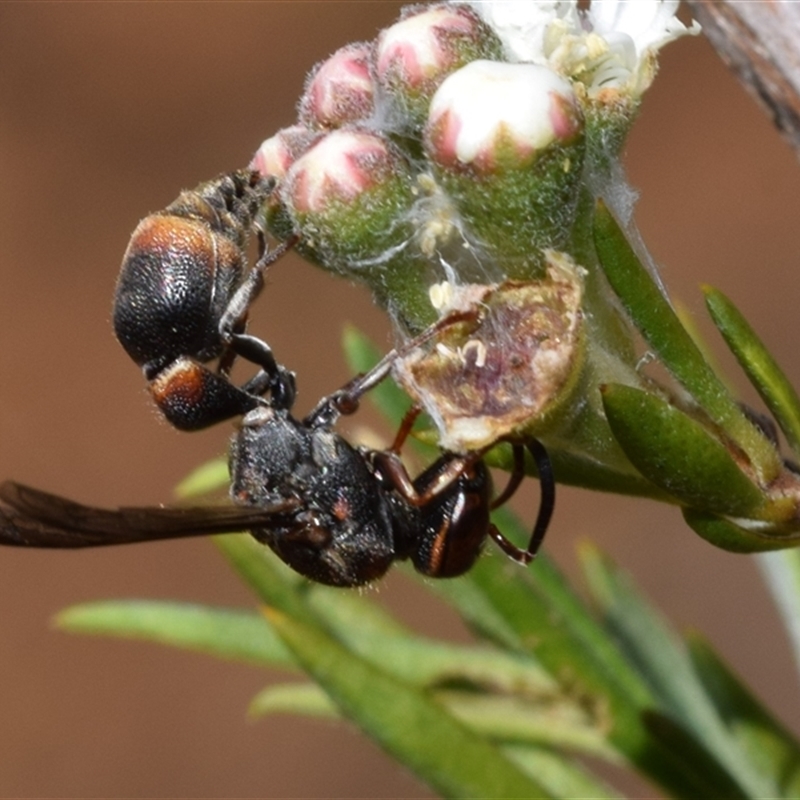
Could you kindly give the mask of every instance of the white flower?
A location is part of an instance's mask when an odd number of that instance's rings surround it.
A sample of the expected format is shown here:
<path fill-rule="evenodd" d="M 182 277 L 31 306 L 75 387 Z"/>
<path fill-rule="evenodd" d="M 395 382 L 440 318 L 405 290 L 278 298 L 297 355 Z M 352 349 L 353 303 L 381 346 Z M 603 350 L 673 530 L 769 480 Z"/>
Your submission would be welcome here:
<path fill-rule="evenodd" d="M 473 0 L 465 0 L 494 31 L 502 41 L 508 60 L 513 61 L 547 64 L 544 45 L 545 32 L 550 24 L 557 20 L 563 20 L 571 30 L 580 28 L 576 0 Z"/>
<path fill-rule="evenodd" d="M 687 27 L 675 16 L 680 0 L 594 0 L 587 12 L 579 11 L 575 0 L 467 0 L 502 39 L 508 60 L 544 64 L 564 75 L 585 85 L 590 97 L 609 89 L 625 92 L 637 98 L 648 88 L 655 74 L 657 51 L 668 42 L 687 34 L 696 35 L 701 31 L 697 21 Z"/>
<path fill-rule="evenodd" d="M 679 0 L 594 0 L 588 12 L 593 31 L 605 37 L 613 33 L 627 35 L 635 42 L 638 52 L 642 53 L 648 49 L 656 51 L 668 42 L 688 33 L 694 35 L 700 32 L 700 25 L 695 20 L 688 29 L 675 15 L 679 5 Z"/>

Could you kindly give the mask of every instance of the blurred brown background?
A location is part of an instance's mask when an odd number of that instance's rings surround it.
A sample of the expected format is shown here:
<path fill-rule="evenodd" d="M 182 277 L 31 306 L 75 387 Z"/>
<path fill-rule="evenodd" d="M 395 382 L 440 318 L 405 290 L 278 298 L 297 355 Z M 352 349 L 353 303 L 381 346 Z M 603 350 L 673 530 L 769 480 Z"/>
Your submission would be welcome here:
<path fill-rule="evenodd" d="M 111 299 L 121 254 L 137 221 L 201 180 L 243 165 L 262 139 L 292 120 L 306 70 L 345 42 L 368 38 L 396 17 L 398 2 L 3 4 L 0 13 L 0 473 L 89 503 L 111 505 L 169 502 L 171 487 L 194 466 L 226 449 L 229 426 L 196 435 L 179 434 L 157 419 L 146 398 L 142 378 L 112 337 L 110 322 Z M 208 542 L 200 540 L 82 553 L 0 551 L 0 797 L 60 796 L 349 797 L 426 796 L 426 791 L 349 728 L 290 718 L 272 718 L 250 725 L 244 715 L 248 699 L 272 676 L 247 668 L 142 644 L 71 637 L 48 628 L 52 614 L 73 602 L 115 596 L 164 597 L 243 606 L 254 603 Z M 800 171 L 795 157 L 701 39 L 669 46 L 626 157 L 630 180 L 642 193 L 636 218 L 671 290 L 693 310 L 708 334 L 697 283 L 708 281 L 729 293 L 776 352 L 790 375 L 800 376 L 797 268 Z M 702 629 L 788 725 L 800 730 L 797 674 L 753 560 L 716 551 L 685 529 L 677 511 L 652 503 L 563 490 L 546 547 L 573 575 L 575 541 L 591 537 L 626 566 L 678 625 Z M 344 320 L 354 321 L 385 343 L 389 329 L 364 293 L 287 258 L 272 273 L 252 326 L 299 375 L 302 409 L 348 377 L 335 345 Z M 446 610 L 431 612 L 422 593 L 394 575 L 381 585 L 379 596 L 420 629 L 464 635 Z M 522 506 L 531 516 L 536 487 L 530 487 Z"/>

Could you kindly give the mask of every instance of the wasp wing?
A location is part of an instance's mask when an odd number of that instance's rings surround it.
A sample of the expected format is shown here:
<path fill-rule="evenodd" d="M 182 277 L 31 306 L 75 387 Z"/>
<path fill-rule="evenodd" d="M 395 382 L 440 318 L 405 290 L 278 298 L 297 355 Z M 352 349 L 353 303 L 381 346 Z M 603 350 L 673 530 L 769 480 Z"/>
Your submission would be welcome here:
<path fill-rule="evenodd" d="M 233 532 L 270 525 L 292 513 L 300 503 L 296 499 L 266 507 L 210 506 L 186 507 L 124 507 L 114 510 L 91 507 L 11 481 L 0 483 L 0 544 L 44 548 L 75 548 L 150 541 Z"/>

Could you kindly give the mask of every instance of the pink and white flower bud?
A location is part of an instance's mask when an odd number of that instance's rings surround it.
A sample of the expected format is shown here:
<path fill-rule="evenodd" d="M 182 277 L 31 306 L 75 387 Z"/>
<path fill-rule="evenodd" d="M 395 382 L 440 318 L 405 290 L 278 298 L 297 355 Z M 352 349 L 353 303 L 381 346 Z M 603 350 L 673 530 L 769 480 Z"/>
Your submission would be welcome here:
<path fill-rule="evenodd" d="M 368 118 L 373 115 L 375 90 L 371 72 L 371 62 L 372 46 L 368 44 L 351 44 L 340 49 L 311 73 L 299 105 L 300 118 L 308 127 L 325 128 L 336 128 Z"/>
<path fill-rule="evenodd" d="M 302 213 L 318 213 L 326 211 L 332 203 L 350 202 L 369 189 L 378 187 L 382 179 L 390 173 L 393 160 L 393 152 L 385 138 L 371 132 L 349 129 L 336 131 L 325 136 L 293 165 L 287 178 L 284 191 L 284 198 L 291 201 L 292 207 Z"/>
<path fill-rule="evenodd" d="M 254 155 L 249 165 L 250 169 L 258 170 L 262 176 L 273 177 L 280 181 L 297 158 L 310 147 L 314 140 L 319 134 L 302 125 L 295 125 L 283 129 L 263 142 Z"/>
<path fill-rule="evenodd" d="M 408 127 L 419 129 L 424 121 L 428 102 L 445 77 L 465 64 L 476 59 L 499 57 L 501 52 L 500 41 L 471 8 L 440 4 L 421 10 L 413 8 L 399 21 L 379 34 L 375 51 L 375 68 L 378 82 L 397 103 L 401 111 L 411 117 Z"/>
<path fill-rule="evenodd" d="M 572 142 L 582 130 L 582 116 L 570 83 L 546 67 L 532 64 L 513 64 L 482 60 L 472 62 L 451 75 L 444 81 L 432 99 L 425 134 L 426 150 L 433 162 L 450 169 L 466 168 L 479 173 L 489 173 L 502 169 L 522 168 L 534 161 L 539 153 L 553 144 Z"/>
<path fill-rule="evenodd" d="M 398 238 L 410 235 L 397 221 L 406 215 L 414 200 L 412 171 L 409 163 L 396 146 L 383 135 L 361 129 L 337 129 L 324 136 L 291 166 L 280 188 L 280 197 L 302 238 L 299 249 L 326 267 L 341 272 L 358 272 L 362 264 L 374 265 L 387 249 L 400 244 Z"/>

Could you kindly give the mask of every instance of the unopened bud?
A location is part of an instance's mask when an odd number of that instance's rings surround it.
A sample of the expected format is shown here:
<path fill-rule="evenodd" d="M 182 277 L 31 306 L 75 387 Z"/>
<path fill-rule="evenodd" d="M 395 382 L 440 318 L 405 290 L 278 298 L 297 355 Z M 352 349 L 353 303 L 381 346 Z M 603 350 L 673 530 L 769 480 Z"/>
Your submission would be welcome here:
<path fill-rule="evenodd" d="M 403 154 L 385 136 L 360 129 L 340 129 L 326 135 L 293 164 L 280 188 L 280 197 L 303 239 L 297 248 L 326 268 L 348 274 L 379 267 L 385 253 L 409 238 L 410 233 L 401 222 L 414 200 L 412 171 Z"/>
<path fill-rule="evenodd" d="M 370 67 L 372 46 L 367 44 L 353 44 L 341 48 L 311 73 L 299 105 L 300 118 L 308 127 L 325 128 L 335 128 L 369 118 L 374 112 L 374 86 Z"/>
<path fill-rule="evenodd" d="M 449 168 L 485 175 L 507 170 L 526 169 L 549 145 L 573 141 L 581 130 L 581 116 L 568 81 L 544 67 L 527 64 L 511 64 L 476 60 L 448 77 L 432 100 L 425 136 L 428 153 L 437 164 Z"/>
<path fill-rule="evenodd" d="M 295 125 L 283 129 L 263 142 L 254 155 L 248 167 L 257 170 L 265 177 L 272 177 L 280 181 L 297 158 L 310 147 L 314 140 L 319 134 L 302 125 Z"/>
<path fill-rule="evenodd" d="M 418 130 L 424 125 L 429 100 L 446 76 L 470 61 L 483 58 L 499 58 L 501 51 L 500 41 L 471 8 L 440 3 L 422 10 L 412 9 L 398 22 L 380 33 L 376 47 L 376 75 L 380 84 L 397 105 L 404 119 L 403 126 Z"/>

